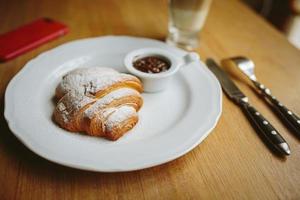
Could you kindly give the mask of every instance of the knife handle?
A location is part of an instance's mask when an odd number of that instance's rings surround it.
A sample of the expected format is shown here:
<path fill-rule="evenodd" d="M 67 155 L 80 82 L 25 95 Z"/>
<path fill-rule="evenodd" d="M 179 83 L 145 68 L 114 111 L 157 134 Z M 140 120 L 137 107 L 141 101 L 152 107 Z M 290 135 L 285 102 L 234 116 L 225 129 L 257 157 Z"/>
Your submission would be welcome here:
<path fill-rule="evenodd" d="M 282 120 L 285 124 L 287 126 L 291 128 L 298 137 L 300 137 L 300 118 L 294 113 L 286 107 L 280 102 L 276 98 L 276 97 L 272 95 L 270 89 L 267 88 L 262 84 L 256 81 L 253 81 L 256 87 L 260 90 L 262 94 L 271 104 L 270 104 L 279 115 Z"/>
<path fill-rule="evenodd" d="M 280 152 L 286 155 L 290 155 L 290 149 L 287 143 L 284 139 L 279 133 L 271 124 L 271 123 L 264 118 L 255 108 L 248 103 L 247 99 L 243 98 L 238 103 L 245 113 L 253 126 L 258 132 L 260 135 L 261 133 L 264 138 L 266 138 L 268 142 Z"/>

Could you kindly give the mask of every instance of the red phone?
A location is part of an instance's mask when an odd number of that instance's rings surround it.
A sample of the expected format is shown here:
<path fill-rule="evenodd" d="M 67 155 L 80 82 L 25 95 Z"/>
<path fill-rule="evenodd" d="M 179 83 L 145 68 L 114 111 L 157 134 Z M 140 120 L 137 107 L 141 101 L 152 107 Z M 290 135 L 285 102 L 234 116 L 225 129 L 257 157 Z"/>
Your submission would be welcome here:
<path fill-rule="evenodd" d="M 25 25 L 14 30 L 0 35 L 0 62 L 4 62 L 11 59 L 16 57 L 37 47 L 49 41 L 68 33 L 68 27 L 61 23 L 48 18 L 43 18 L 32 22 L 32 23 Z"/>

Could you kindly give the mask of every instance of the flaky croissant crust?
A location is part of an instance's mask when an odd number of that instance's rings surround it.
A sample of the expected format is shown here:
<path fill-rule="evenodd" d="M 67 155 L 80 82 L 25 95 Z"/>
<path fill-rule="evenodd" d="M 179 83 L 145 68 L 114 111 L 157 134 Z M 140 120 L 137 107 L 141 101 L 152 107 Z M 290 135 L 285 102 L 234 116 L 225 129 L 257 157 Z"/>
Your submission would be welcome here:
<path fill-rule="evenodd" d="M 82 68 L 74 70 L 65 75 L 59 84 L 56 89 L 56 98 L 59 100 L 53 114 L 54 121 L 60 126 L 68 131 L 77 132 L 84 132 L 92 136 L 96 136 L 105 137 L 111 140 L 116 140 L 119 138 L 135 126 L 138 121 L 137 111 L 141 108 L 143 101 L 140 93 L 144 90 L 139 79 L 131 75 L 120 73 L 112 69 L 108 68 L 92 67 L 94 68 Z"/>

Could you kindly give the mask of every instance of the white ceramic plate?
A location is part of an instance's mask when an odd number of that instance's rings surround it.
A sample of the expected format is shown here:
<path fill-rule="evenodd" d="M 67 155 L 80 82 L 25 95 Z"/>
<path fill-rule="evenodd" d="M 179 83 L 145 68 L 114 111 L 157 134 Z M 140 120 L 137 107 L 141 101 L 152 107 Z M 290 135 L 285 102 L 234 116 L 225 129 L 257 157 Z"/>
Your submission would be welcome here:
<path fill-rule="evenodd" d="M 67 166 L 86 170 L 106 172 L 127 171 L 141 169 L 161 164 L 170 161 L 183 155 L 192 149 L 204 139 L 215 126 L 221 113 L 221 89 L 219 83 L 203 63 L 195 63 L 182 68 L 173 78 L 169 88 L 164 92 L 152 94 L 143 94 L 144 104 L 139 114 L 140 119 L 135 128 L 117 141 L 113 142 L 100 138 L 71 133 L 60 128 L 54 123 L 51 118 L 54 107 L 53 98 L 56 87 L 64 74 L 75 68 L 97 66 L 113 67 L 120 71 L 124 71 L 123 61 L 125 54 L 134 49 L 148 47 L 157 47 L 165 49 L 179 56 L 183 56 L 186 52 L 169 46 L 162 42 L 149 39 L 119 36 L 103 37 L 88 39 L 67 43 L 42 54 L 29 62 L 25 66 L 13 79 L 8 85 L 5 96 L 5 117 L 12 132 L 30 149 L 37 154 L 51 161 Z"/>

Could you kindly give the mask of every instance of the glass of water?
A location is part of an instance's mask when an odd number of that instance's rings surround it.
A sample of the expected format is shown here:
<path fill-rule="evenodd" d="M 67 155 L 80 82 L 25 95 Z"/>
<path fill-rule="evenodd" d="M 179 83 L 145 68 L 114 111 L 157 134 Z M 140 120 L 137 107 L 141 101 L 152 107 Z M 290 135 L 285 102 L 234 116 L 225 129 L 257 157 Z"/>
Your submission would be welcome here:
<path fill-rule="evenodd" d="M 189 50 L 193 50 L 199 46 L 199 34 L 205 22 L 206 17 L 208 13 L 212 0 L 169 0 L 169 19 L 168 32 L 167 43 L 173 45 Z"/>

